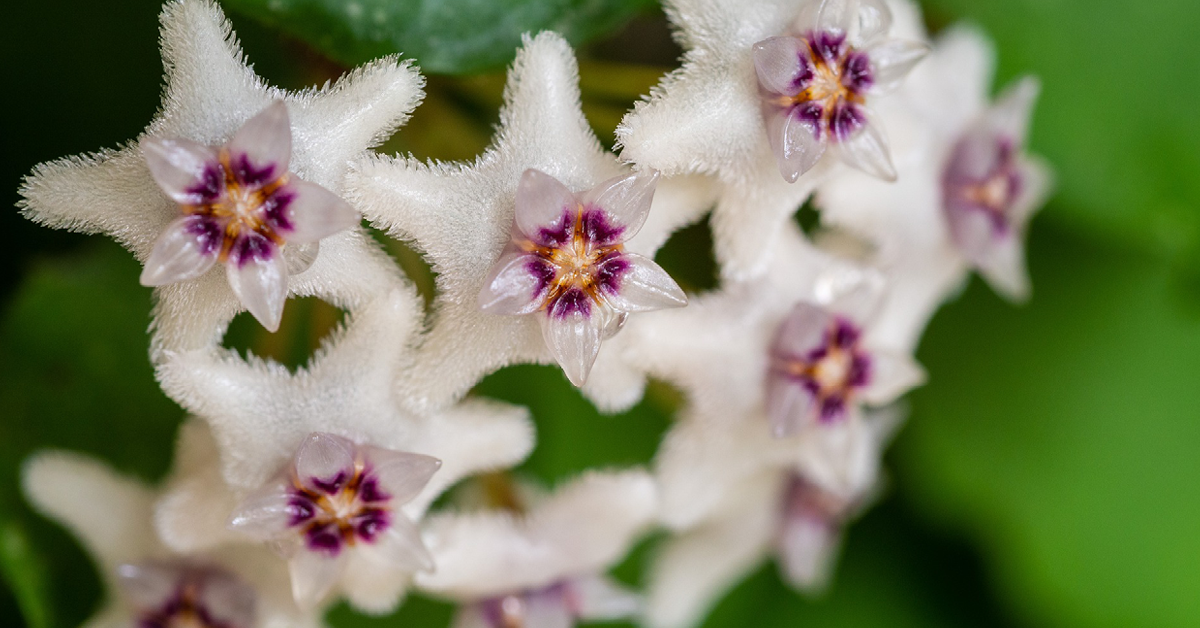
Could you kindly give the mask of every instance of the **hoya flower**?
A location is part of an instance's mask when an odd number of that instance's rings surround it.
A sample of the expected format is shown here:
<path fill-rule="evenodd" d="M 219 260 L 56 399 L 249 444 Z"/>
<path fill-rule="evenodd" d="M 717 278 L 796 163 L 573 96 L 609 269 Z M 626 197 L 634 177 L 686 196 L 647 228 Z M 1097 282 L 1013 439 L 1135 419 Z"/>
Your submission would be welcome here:
<path fill-rule="evenodd" d="M 327 590 L 370 612 L 393 610 L 407 590 L 414 572 L 423 565 L 419 544 L 406 534 L 444 490 L 468 474 L 516 465 L 532 450 L 533 436 L 527 410 L 485 400 L 467 400 L 422 416 L 408 410 L 395 384 L 402 369 L 410 367 L 412 356 L 407 346 L 421 320 L 419 297 L 409 288 L 381 296 L 371 304 L 356 311 L 307 366 L 292 373 L 278 364 L 241 358 L 236 352 L 200 350 L 168 354 L 158 369 L 165 390 L 202 419 L 180 439 L 179 466 L 157 508 L 156 519 L 164 543 L 178 552 L 202 552 L 259 538 L 290 551 L 297 598 L 309 604 Z M 280 520 L 247 515 L 272 503 L 264 494 L 279 497 L 287 487 L 304 489 L 307 501 L 318 505 L 310 517 L 280 527 Z M 325 492 L 311 478 L 326 482 L 354 465 L 360 484 L 327 484 Z M 415 484 L 395 484 L 404 460 L 413 463 Z M 315 542 L 329 545 L 325 553 L 306 550 L 304 532 L 312 530 Z M 246 517 L 238 520 L 251 537 L 227 527 L 236 510 Z M 381 559 L 402 554 L 411 549 L 410 562 Z M 318 464 L 333 464 L 328 473 L 311 471 Z M 342 537 L 325 535 L 334 523 Z M 295 483 L 281 482 L 295 470 Z M 269 560 L 282 566 L 285 560 L 269 556 Z M 313 442 L 312 433 L 329 434 Z M 435 474 L 432 459 L 442 461 Z M 332 538 L 341 538 L 334 554 Z M 362 523 L 343 529 L 342 522 Z"/>
<path fill-rule="evenodd" d="M 538 316 L 547 346 L 572 383 L 580 387 L 585 381 L 605 337 L 617 333 L 629 313 L 686 305 L 686 297 L 676 283 L 651 259 L 625 251 L 624 243 L 638 231 L 648 214 L 658 173 L 619 175 L 577 195 L 553 177 L 534 169 L 525 170 L 517 190 L 512 239 L 485 280 L 478 302 L 485 311 L 498 314 Z"/>
<path fill-rule="evenodd" d="M 843 173 L 820 156 L 831 151 L 857 166 L 885 178 L 894 177 L 884 130 L 871 110 L 879 93 L 893 88 L 924 52 L 924 33 L 916 6 L 906 0 L 821 0 L 780 2 L 775 0 L 669 0 L 664 4 L 685 53 L 681 67 L 664 78 L 646 102 L 639 102 L 616 129 L 622 158 L 641 167 L 657 169 L 667 176 L 698 172 L 716 178 L 719 195 L 712 219 L 715 250 L 725 276 L 744 280 L 764 273 L 781 227 L 823 179 Z"/>
<path fill-rule="evenodd" d="M 408 572 L 434 569 L 432 560 L 422 541 L 417 526 L 398 508 L 419 495 L 442 462 L 429 456 L 359 445 L 348 439 L 325 433 L 315 433 L 306 438 L 294 458 L 278 478 L 248 496 L 230 518 L 230 528 L 267 542 L 288 559 L 294 596 L 299 604 L 312 604 L 325 596 L 346 570 L 354 570 L 361 559 Z"/>
<path fill-rule="evenodd" d="M 140 144 L 151 173 L 165 194 L 179 204 L 183 215 L 171 223 L 154 244 L 141 275 L 142 285 L 157 286 L 200 277 L 219 261 L 224 263 L 230 287 L 245 307 L 269 330 L 277 330 L 287 294 L 288 264 L 283 257 L 288 244 L 317 244 L 321 239 L 358 224 L 359 216 L 348 204 L 324 188 L 302 180 L 288 171 L 292 139 L 287 107 L 278 100 L 245 123 L 223 147 L 210 147 L 182 138 L 146 137 Z M 304 270 L 311 261 L 301 252 L 292 260 L 296 272 Z"/>
<path fill-rule="evenodd" d="M 108 593 L 105 605 L 86 625 L 162 627 L 187 625 L 205 628 L 292 628 L 321 626 L 320 609 L 302 611 L 292 601 L 285 570 L 273 562 L 267 550 L 244 544 L 204 553 L 175 553 L 161 544 L 153 527 L 153 505 L 158 493 L 135 479 L 116 474 L 102 463 L 80 455 L 63 452 L 47 452 L 36 455 L 24 466 L 23 483 L 27 498 L 39 512 L 55 520 L 75 534 L 99 568 Z"/>
<path fill-rule="evenodd" d="M 374 297 L 382 287 L 399 283 L 399 271 L 361 228 L 336 230 L 353 224 L 349 210 L 331 197 L 343 195 L 342 182 L 350 160 L 389 136 L 407 117 L 422 95 L 422 79 L 410 65 L 386 58 L 370 63 L 331 85 L 295 93 L 269 86 L 250 69 L 220 8 L 208 0 L 170 0 L 162 9 L 160 34 L 166 78 L 162 108 L 137 141 L 120 148 L 40 164 L 23 182 L 21 206 L 26 216 L 46 226 L 111 235 L 146 265 L 145 282 L 155 284 L 197 275 L 192 279 L 161 286 L 156 292 L 154 353 L 219 345 L 229 319 L 247 307 L 269 327 L 277 323 L 281 294 L 318 295 L 347 308 Z M 229 282 L 217 272 L 202 272 L 209 260 L 221 258 L 224 251 Z M 320 254 L 310 243 L 320 239 Z M 229 161 L 221 162 L 222 146 Z"/>
<path fill-rule="evenodd" d="M 640 599 L 603 575 L 654 521 L 658 511 L 658 498 L 653 479 L 642 471 L 591 473 L 562 486 L 523 512 L 446 513 L 433 516 L 427 523 L 426 533 L 438 570 L 418 575 L 417 584 L 423 591 L 461 603 L 454 628 L 568 628 L 578 621 L 602 621 L 629 618 L 640 610 Z"/>
<path fill-rule="evenodd" d="M 776 557 L 784 577 L 795 587 L 808 592 L 823 588 L 832 571 L 844 526 L 868 504 L 877 489 L 881 453 L 898 421 L 893 413 L 869 413 L 826 428 L 811 426 L 801 434 L 775 439 L 754 423 L 717 423 L 702 417 L 703 409 L 693 408 L 669 432 L 657 459 L 657 475 L 663 495 L 663 521 L 674 532 L 658 554 L 651 568 L 646 617 L 649 625 L 658 628 L 684 628 L 696 625 L 728 589 L 770 556 Z"/>
<path fill-rule="evenodd" d="M 581 381 L 601 329 L 605 328 L 610 308 L 595 308 L 596 316 L 584 317 L 573 305 L 564 323 L 548 326 L 556 352 L 550 351 L 534 316 L 497 316 L 480 308 L 480 295 L 488 285 L 515 298 L 485 299 L 492 310 L 517 311 L 531 306 L 538 277 L 513 266 L 512 284 L 494 285 L 493 271 L 512 262 L 513 224 L 517 224 L 517 237 L 552 245 L 539 231 L 548 226 L 546 237 L 585 247 L 589 244 L 576 234 L 577 204 L 585 191 L 594 190 L 587 200 L 603 204 L 588 217 L 604 217 L 607 226 L 592 221 L 582 227 L 603 226 L 615 234 L 602 241 L 589 234 L 593 250 L 620 242 L 625 260 L 649 259 L 674 228 L 697 217 L 710 204 L 709 186 L 693 180 L 661 180 L 651 203 L 652 175 L 647 171 L 631 172 L 601 146 L 581 112 L 576 62 L 570 47 L 557 33 L 545 33 L 526 39 L 509 73 L 499 128 L 491 146 L 472 163 L 423 163 L 410 159 L 368 156 L 359 161 L 347 180 L 351 200 L 369 220 L 395 238 L 412 242 L 428 259 L 436 274 L 438 288 L 431 325 L 418 350 L 415 362 L 422 366 L 407 371 L 401 385 L 419 410 L 441 407 L 463 396 L 483 375 L 515 362 L 552 362 L 558 353 L 572 378 Z M 641 380 L 608 371 L 603 349 L 585 391 L 605 407 L 629 406 L 641 396 Z M 630 270 L 620 273 L 628 290 L 660 285 L 662 300 L 680 296 L 664 282 L 646 283 L 648 265 L 627 263 Z M 619 290 L 611 297 L 604 293 L 613 311 L 629 311 L 647 300 Z M 576 262 L 594 264 L 585 251 L 567 247 L 555 256 L 564 271 Z M 571 272 L 556 272 L 564 288 L 573 281 Z M 566 207 L 576 214 L 562 223 Z M 560 300 L 560 313 L 572 301 Z M 544 175 L 524 175 L 530 168 Z M 581 283 L 590 273 L 576 274 Z M 649 208 L 644 228 L 637 230 Z"/>
<path fill-rule="evenodd" d="M 843 420 L 861 404 L 885 405 L 924 380 L 923 370 L 907 355 L 873 345 L 866 335 L 866 327 L 877 313 L 879 295 L 850 294 L 827 307 L 805 302 L 798 303 L 780 326 L 771 345 L 769 370 L 766 383 L 766 405 L 773 432 L 779 436 L 796 433 L 805 425 L 830 423 Z"/>

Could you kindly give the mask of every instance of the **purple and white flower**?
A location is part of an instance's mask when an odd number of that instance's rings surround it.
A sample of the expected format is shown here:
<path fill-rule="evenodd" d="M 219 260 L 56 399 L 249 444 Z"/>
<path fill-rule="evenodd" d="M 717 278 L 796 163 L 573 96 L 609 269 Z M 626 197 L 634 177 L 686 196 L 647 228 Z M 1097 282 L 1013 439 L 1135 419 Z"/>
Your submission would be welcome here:
<path fill-rule="evenodd" d="M 625 250 L 624 243 L 638 232 L 648 216 L 658 173 L 619 175 L 577 195 L 553 177 L 533 168 L 524 171 L 517 191 L 512 240 L 492 268 L 479 295 L 479 306 L 489 313 L 511 315 L 538 314 L 547 346 L 573 384 L 580 386 L 585 382 L 603 340 L 620 330 L 628 314 L 686 305 L 686 296 L 669 275 L 650 259 Z"/>
<path fill-rule="evenodd" d="M 252 628 L 257 625 L 257 600 L 254 590 L 235 575 L 217 567 L 180 561 L 148 561 L 140 563 L 124 564 L 117 567 L 117 577 L 126 600 L 131 606 L 137 628 Z"/>
<path fill-rule="evenodd" d="M 923 370 L 906 355 L 873 346 L 866 335 L 865 322 L 870 322 L 879 297 L 858 298 L 854 295 L 827 307 L 805 302 L 796 304 L 780 326 L 771 345 L 769 366 L 766 378 L 766 406 L 773 433 L 777 436 L 793 435 L 808 425 L 834 423 L 857 411 L 859 404 L 881 405 L 889 403 L 924 380 Z"/>
<path fill-rule="evenodd" d="M 943 209 L 952 240 L 965 257 L 1000 291 L 1015 299 L 1027 298 L 1029 289 L 1024 262 L 1025 228 L 1031 216 L 1042 204 L 1049 188 L 1049 169 L 1039 161 L 1023 153 L 1029 122 L 1039 90 L 1038 80 L 1027 76 L 1009 87 L 961 136 L 953 146 L 942 176 Z"/>
<path fill-rule="evenodd" d="M 860 508 L 861 496 L 849 497 L 826 490 L 797 473 L 788 478 L 784 494 L 776 549 L 782 573 L 795 588 L 802 590 L 814 590 L 822 588 L 831 573 L 841 541 L 842 528 Z"/>
<path fill-rule="evenodd" d="M 158 186 L 181 207 L 183 216 L 173 221 L 157 239 L 141 274 L 142 285 L 157 286 L 197 278 L 219 261 L 225 264 L 229 285 L 246 308 L 269 330 L 277 330 L 287 294 L 289 272 L 301 272 L 315 257 L 315 250 L 295 251 L 290 268 L 282 253 L 288 243 L 315 245 L 320 239 L 356 225 L 361 218 L 346 202 L 319 185 L 304 181 L 287 171 L 293 146 L 287 107 L 278 100 L 245 123 L 227 144 L 216 148 L 181 138 L 148 137 L 141 141 L 141 151 Z"/>
<path fill-rule="evenodd" d="M 866 104 L 870 96 L 893 89 L 929 50 L 926 44 L 886 37 L 892 22 L 891 12 L 882 0 L 824 0 L 810 8 L 811 19 L 801 19 L 798 31 L 773 37 L 754 44 L 754 63 L 762 100 L 767 134 L 783 177 L 791 183 L 813 167 L 831 145 L 836 148 L 845 163 L 888 181 L 896 178 L 885 136 Z"/>
<path fill-rule="evenodd" d="M 640 609 L 640 597 L 605 578 L 592 576 L 565 579 L 543 587 L 494 596 L 464 606 L 456 616 L 452 628 L 570 628 L 580 621 L 612 621 L 634 617 Z"/>
<path fill-rule="evenodd" d="M 409 573 L 433 569 L 433 562 L 416 526 L 399 508 L 420 494 L 442 462 L 426 455 L 393 451 L 367 445 L 358 445 L 346 438 L 325 433 L 314 433 L 300 446 L 291 465 L 276 480 L 248 496 L 230 518 L 230 527 L 274 546 L 289 562 L 293 593 L 298 604 L 306 605 L 321 601 L 341 577 L 351 553 L 382 566 Z"/>

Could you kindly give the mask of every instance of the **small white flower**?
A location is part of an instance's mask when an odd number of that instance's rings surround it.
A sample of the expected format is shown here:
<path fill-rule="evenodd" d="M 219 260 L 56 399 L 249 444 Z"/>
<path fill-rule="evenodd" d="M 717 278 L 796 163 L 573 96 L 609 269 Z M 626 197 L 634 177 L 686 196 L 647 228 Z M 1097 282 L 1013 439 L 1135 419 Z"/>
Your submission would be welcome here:
<path fill-rule="evenodd" d="M 226 253 L 235 259 L 227 268 L 230 281 L 206 270 L 225 235 L 214 230 L 259 225 L 265 205 L 282 199 L 263 194 L 262 182 L 238 181 L 236 162 L 208 168 L 221 152 L 208 147 L 225 146 L 231 160 L 245 154 L 255 169 L 273 168 L 267 179 L 290 172 L 286 188 L 297 194 L 287 212 L 297 219 L 290 232 L 276 221 L 271 230 L 282 241 L 311 242 L 352 223 L 351 213 L 336 199 L 349 161 L 393 132 L 422 97 L 422 79 L 411 66 L 389 57 L 369 64 L 330 86 L 293 94 L 267 85 L 246 64 L 221 9 L 206 0 L 178 0 L 166 3 L 161 16 L 161 38 L 167 78 L 163 106 L 136 145 L 40 164 L 21 188 L 23 212 L 32 219 L 47 226 L 111 235 L 147 265 L 143 281 L 153 284 L 196 277 L 163 286 L 157 291 L 155 351 L 219 344 L 225 325 L 245 304 L 269 329 L 277 326 L 283 294 L 320 295 L 344 306 L 366 300 L 382 286 L 399 282 L 398 270 L 361 229 L 349 229 L 323 239 L 315 262 L 313 246 L 283 246 L 288 266 L 267 251 L 263 238 L 248 235 Z M 239 214 L 239 220 L 203 218 L 228 211 Z M 278 245 L 263 229 L 255 232 Z M 190 216 L 180 220 L 182 202 Z M 311 262 L 313 266 L 301 274 L 293 274 Z"/>
<path fill-rule="evenodd" d="M 76 454 L 46 451 L 30 459 L 24 467 L 23 484 L 27 497 L 38 511 L 70 529 L 94 558 L 108 592 L 108 601 L 88 623 L 89 627 L 154 626 L 194 625 L 217 628 L 294 628 L 322 626 L 320 608 L 302 612 L 292 601 L 285 570 L 271 563 L 268 551 L 246 544 L 203 553 L 176 553 L 161 545 L 153 526 L 153 505 L 157 493 L 139 481 L 117 474 L 101 462 Z"/>
<path fill-rule="evenodd" d="M 602 575 L 619 560 L 654 521 L 658 511 L 658 497 L 652 477 L 642 471 L 590 473 L 559 488 L 524 512 L 443 513 L 430 517 L 425 526 L 426 538 L 437 565 L 436 572 L 418 574 L 417 586 L 426 592 L 462 603 L 455 628 L 569 628 L 578 620 L 612 620 L 630 617 L 641 608 L 638 598 Z"/>
<path fill-rule="evenodd" d="M 436 408 L 462 396 L 484 375 L 512 362 L 547 362 L 560 355 L 571 379 L 581 381 L 595 344 L 590 319 L 577 334 L 570 330 L 559 339 L 564 343 L 584 341 L 573 349 L 554 341 L 556 352 L 550 352 L 534 317 L 497 316 L 480 309 L 480 294 L 496 277 L 488 276 L 512 240 L 514 219 L 520 232 L 536 238 L 534 223 L 550 223 L 561 218 L 561 207 L 537 205 L 549 197 L 538 194 L 523 196 L 551 178 L 557 183 L 540 188 L 550 196 L 558 192 L 564 201 L 607 180 L 634 182 L 639 194 L 611 198 L 621 206 L 604 207 L 612 221 L 616 210 L 622 225 L 645 212 L 647 175 L 633 175 L 601 147 L 580 110 L 576 63 L 570 46 L 557 34 L 544 33 L 525 41 L 510 71 L 499 131 L 491 147 L 471 164 L 426 164 L 411 160 L 372 157 L 360 162 L 348 178 L 351 198 L 369 220 L 397 238 L 412 241 L 429 259 L 438 279 L 433 322 L 416 355 L 420 368 L 411 369 L 402 385 L 420 409 Z M 658 187 L 646 224 L 636 237 L 622 244 L 628 252 L 650 258 L 674 228 L 695 218 L 709 205 L 709 186 L 688 181 L 663 181 Z M 640 396 L 640 389 L 594 382 L 584 392 L 604 391 L 599 403 L 606 406 L 630 405 Z M 512 303 L 495 295 L 534 286 L 517 272 L 514 286 L 496 286 L 498 292 L 483 299 L 493 310 Z M 529 179 L 522 176 L 532 168 L 545 175 Z"/>
<path fill-rule="evenodd" d="M 815 0 L 808 2 L 770 0 L 672 0 L 665 6 L 686 51 L 682 66 L 663 80 L 646 102 L 639 102 L 617 130 L 623 158 L 641 167 L 656 168 L 668 176 L 686 173 L 707 173 L 720 181 L 719 199 L 712 218 L 717 256 L 727 276 L 743 279 L 763 273 L 781 225 L 832 170 L 818 162 L 827 144 L 836 145 L 844 159 L 884 177 L 893 176 L 883 132 L 872 122 L 864 103 L 872 92 L 891 88 L 922 54 L 923 44 L 899 41 L 925 39 L 915 6 L 903 0 Z M 892 31 L 900 40 L 884 37 Z"/>

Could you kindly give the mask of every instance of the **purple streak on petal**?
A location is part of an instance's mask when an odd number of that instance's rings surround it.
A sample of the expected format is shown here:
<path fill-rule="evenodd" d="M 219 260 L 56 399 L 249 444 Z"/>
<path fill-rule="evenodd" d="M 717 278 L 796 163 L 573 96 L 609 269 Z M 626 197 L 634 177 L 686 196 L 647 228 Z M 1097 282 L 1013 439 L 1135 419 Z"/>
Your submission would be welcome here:
<path fill-rule="evenodd" d="M 823 424 L 828 424 L 833 423 L 842 418 L 845 413 L 845 399 L 842 394 L 836 393 L 824 398 L 821 402 L 820 410 L 818 419 Z"/>
<path fill-rule="evenodd" d="M 555 277 L 556 273 L 554 265 L 539 257 L 532 257 L 526 265 L 526 269 L 536 280 L 535 288 L 531 298 L 536 298 L 545 292 L 548 287 Z"/>
<path fill-rule="evenodd" d="M 372 542 L 376 539 L 378 535 L 385 531 L 390 525 L 389 514 L 387 511 L 379 509 L 370 509 L 357 516 L 353 521 L 355 533 L 358 537 L 368 542 Z"/>
<path fill-rule="evenodd" d="M 327 525 L 323 526 L 315 526 L 305 531 L 307 548 L 315 552 L 324 553 L 332 557 L 336 556 L 340 553 L 343 541 L 336 526 L 332 525 Z"/>
<path fill-rule="evenodd" d="M 288 506 L 289 517 L 288 526 L 297 526 L 313 518 L 316 514 L 317 506 L 308 498 L 301 494 L 297 494 L 289 501 Z"/>
<path fill-rule="evenodd" d="M 827 62 L 834 62 L 841 57 L 846 40 L 846 33 L 826 31 L 809 32 L 806 38 L 813 53 Z"/>
<path fill-rule="evenodd" d="M 857 342 L 861 334 L 860 330 L 850 321 L 841 317 L 837 317 L 831 337 L 827 342 L 832 346 L 836 346 L 842 348 L 847 348 Z"/>
<path fill-rule="evenodd" d="M 392 496 L 381 489 L 377 478 L 367 473 L 359 486 L 359 498 L 365 502 L 380 502 L 390 500 Z"/>
<path fill-rule="evenodd" d="M 582 213 L 582 231 L 590 244 L 599 245 L 606 245 L 612 243 L 618 239 L 624 231 L 624 226 L 614 225 L 609 219 L 607 213 L 600 208 L 589 207 Z"/>
<path fill-rule="evenodd" d="M 793 86 L 797 93 L 806 89 L 815 76 L 815 71 L 810 60 L 806 54 L 798 54 L 799 62 L 799 70 L 793 80 Z"/>
<path fill-rule="evenodd" d="M 629 261 L 619 254 L 614 254 L 599 263 L 596 271 L 595 278 L 596 282 L 602 290 L 608 293 L 615 293 L 619 291 L 621 278 L 630 269 L 630 265 Z"/>
<path fill-rule="evenodd" d="M 349 478 L 347 473 L 340 470 L 337 474 L 328 479 L 313 477 L 309 477 L 309 483 L 324 492 L 331 495 L 341 492 Z"/>
<path fill-rule="evenodd" d="M 286 232 L 294 230 L 294 226 L 291 220 L 291 214 L 287 211 L 295 196 L 295 192 L 288 186 L 281 186 L 264 199 L 260 209 L 265 216 L 267 221 L 276 232 L 281 231 Z"/>
<path fill-rule="evenodd" d="M 197 216 L 187 227 L 187 233 L 194 236 L 199 250 L 205 256 L 217 254 L 223 242 L 224 236 L 222 227 L 219 221 L 213 218 L 205 216 Z"/>
<path fill-rule="evenodd" d="M 206 164 L 195 184 L 186 189 L 187 193 L 197 196 L 200 204 L 210 204 L 216 202 L 224 193 L 225 182 L 224 171 L 220 164 L 216 162 L 211 162 Z"/>
<path fill-rule="evenodd" d="M 276 179 L 284 173 L 277 173 L 277 165 L 273 163 L 268 163 L 258 168 L 251 162 L 247 154 L 241 153 L 231 158 L 231 168 L 235 179 L 240 185 L 248 187 L 259 187 Z"/>
<path fill-rule="evenodd" d="M 855 104 L 840 100 L 834 107 L 829 124 L 834 141 L 845 141 L 854 136 L 857 131 L 866 123 L 866 117 L 863 113 Z"/>
<path fill-rule="evenodd" d="M 872 374 L 872 362 L 870 357 L 866 355 L 856 351 L 853 355 L 848 373 L 846 379 L 848 385 L 855 387 L 865 387 L 870 383 Z"/>
<path fill-rule="evenodd" d="M 869 57 L 864 53 L 855 51 L 848 54 L 844 60 L 841 77 L 841 84 L 854 93 L 861 93 L 870 88 L 874 82 L 874 78 Z"/>
<path fill-rule="evenodd" d="M 576 312 L 586 317 L 591 315 L 592 298 L 579 288 L 571 288 L 566 291 L 557 298 L 552 305 L 549 311 L 550 315 L 557 318 L 565 318 Z"/>
<path fill-rule="evenodd" d="M 556 226 L 540 228 L 538 234 L 538 240 L 536 244 L 546 247 L 558 247 L 562 246 L 568 242 L 573 234 L 575 221 L 574 211 L 569 210 L 564 210 L 563 214 Z"/>
<path fill-rule="evenodd" d="M 255 232 L 248 232 L 239 236 L 235 242 L 230 252 L 230 260 L 240 268 L 256 260 L 269 260 L 275 253 L 275 245 L 265 237 Z"/>

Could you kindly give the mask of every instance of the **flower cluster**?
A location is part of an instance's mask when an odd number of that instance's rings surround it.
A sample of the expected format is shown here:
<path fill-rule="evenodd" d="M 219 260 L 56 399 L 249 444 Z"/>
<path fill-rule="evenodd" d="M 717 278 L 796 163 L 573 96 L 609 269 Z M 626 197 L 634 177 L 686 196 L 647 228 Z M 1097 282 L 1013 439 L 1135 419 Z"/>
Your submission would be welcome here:
<path fill-rule="evenodd" d="M 581 620 L 634 618 L 661 628 L 690 627 L 742 575 L 773 553 L 793 586 L 809 590 L 827 583 L 844 527 L 878 494 L 881 453 L 904 416 L 894 402 L 926 377 L 911 355 L 931 314 L 976 269 L 1006 297 L 1028 296 L 1022 246 L 1027 223 L 1049 190 L 1049 169 L 1023 148 L 1038 83 L 1025 77 L 989 105 L 991 47 L 975 30 L 954 26 L 930 42 L 908 0 L 667 0 L 666 9 L 686 50 L 682 65 L 627 114 L 617 131 L 619 155 L 605 150 L 582 115 L 574 53 L 556 33 L 526 37 L 510 72 L 493 145 L 470 163 L 428 163 L 371 151 L 404 122 L 422 97 L 423 79 L 410 64 L 384 57 L 323 88 L 293 94 L 267 85 L 250 70 L 221 10 L 207 0 L 170 0 L 160 19 L 167 80 L 163 108 L 142 136 L 122 149 L 40 164 L 21 187 L 23 213 L 41 224 L 113 236 L 143 262 L 142 284 L 157 287 L 150 356 L 163 390 L 191 414 L 181 431 L 173 469 L 162 485 L 150 488 L 73 454 L 48 452 L 31 459 L 24 472 L 26 495 L 40 511 L 71 528 L 98 559 L 111 595 L 99 619 L 148 626 L 320 626 L 322 611 L 340 598 L 367 612 L 389 612 L 411 589 L 459 603 L 459 628 L 562 628 Z M 637 403 L 650 376 L 679 387 L 686 400 L 651 469 L 594 471 L 547 491 L 515 482 L 506 472 L 528 456 L 536 439 L 526 410 L 468 394 L 482 376 L 521 361 L 554 364 L 602 410 L 621 410 Z M 243 310 L 274 331 L 291 296 L 315 296 L 349 312 L 346 323 L 296 372 L 224 348 L 224 329 Z M 722 282 L 714 291 L 688 296 L 653 258 L 672 233 L 710 212 Z M 363 219 L 389 236 L 415 244 L 436 271 L 437 292 L 429 321 L 414 286 L 361 225 Z M 636 541 L 657 526 L 668 531 L 642 597 L 605 575 Z M 448 488 L 485 471 L 503 479 L 504 495 L 427 510 Z M 805 201 L 820 209 L 822 226 L 810 237 L 790 218 Z"/>

